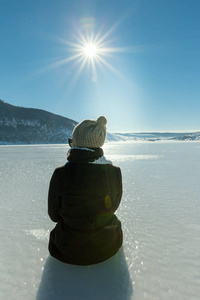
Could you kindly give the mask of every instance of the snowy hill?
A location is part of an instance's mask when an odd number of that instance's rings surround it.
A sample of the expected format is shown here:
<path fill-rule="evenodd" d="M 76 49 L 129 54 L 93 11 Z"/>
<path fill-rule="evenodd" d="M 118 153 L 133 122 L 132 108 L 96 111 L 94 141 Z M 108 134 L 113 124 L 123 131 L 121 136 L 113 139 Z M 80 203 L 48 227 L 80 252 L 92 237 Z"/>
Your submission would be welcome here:
<path fill-rule="evenodd" d="M 57 143 L 67 143 L 68 136 L 71 136 L 72 131 L 77 122 L 73 120 L 60 116 L 54 114 L 43 110 L 30 108 L 18 107 L 9 104 L 1 100 L 0 101 L 0 144 L 16 144 Z"/>
<path fill-rule="evenodd" d="M 111 133 L 113 134 L 108 133 L 107 136 L 107 140 L 110 141 L 164 141 L 162 140 L 169 141 L 183 141 L 200 140 L 200 132 L 182 133 L 166 132 L 160 133 L 162 132 L 143 132 L 141 133 Z"/>

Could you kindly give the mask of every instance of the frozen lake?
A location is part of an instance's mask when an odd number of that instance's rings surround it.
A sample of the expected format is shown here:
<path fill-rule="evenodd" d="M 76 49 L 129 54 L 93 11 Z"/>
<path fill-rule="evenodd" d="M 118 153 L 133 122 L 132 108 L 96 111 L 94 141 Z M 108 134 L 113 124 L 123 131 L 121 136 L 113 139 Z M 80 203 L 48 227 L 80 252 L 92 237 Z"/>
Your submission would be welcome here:
<path fill-rule="evenodd" d="M 68 145 L 0 146 L 0 211 L 1 219 L 0 234 L 1 238 L 0 249 L 0 280 L 1 284 L 0 299 L 45 300 L 55 299 L 86 300 L 92 299 L 109 300 L 161 300 L 165 299 L 176 300 L 197 300 L 200 296 L 200 148 L 200 142 L 155 142 L 133 143 L 123 142 L 121 143 L 108 143 L 104 146 L 105 156 L 122 169 L 124 191 L 121 205 L 117 212 L 123 226 L 124 238 L 124 248 L 117 256 L 103 263 L 89 267 L 72 266 L 58 262 L 49 256 L 47 247 L 49 231 L 54 227 L 47 214 L 47 195 L 50 177 L 55 168 L 65 163 Z"/>

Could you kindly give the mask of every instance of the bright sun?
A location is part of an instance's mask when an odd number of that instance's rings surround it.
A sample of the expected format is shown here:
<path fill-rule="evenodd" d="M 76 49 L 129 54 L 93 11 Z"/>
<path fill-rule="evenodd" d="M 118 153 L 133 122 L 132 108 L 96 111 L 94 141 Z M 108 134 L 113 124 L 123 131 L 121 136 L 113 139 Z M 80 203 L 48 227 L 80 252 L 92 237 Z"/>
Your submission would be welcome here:
<path fill-rule="evenodd" d="M 84 52 L 86 56 L 91 58 L 96 56 L 98 51 L 97 46 L 94 44 L 86 44 L 84 48 Z"/>
<path fill-rule="evenodd" d="M 121 21 L 115 24 L 108 30 L 102 35 L 101 29 L 98 33 L 94 34 L 93 29 L 94 21 L 87 18 L 82 20 L 83 21 L 82 26 L 78 31 L 78 34 L 73 36 L 73 42 L 62 39 L 57 39 L 63 44 L 67 45 L 67 52 L 71 52 L 63 58 L 57 60 L 52 63 L 46 67 L 46 70 L 53 69 L 72 62 L 74 60 L 74 65 L 77 69 L 73 78 L 74 83 L 76 81 L 86 66 L 92 71 L 92 81 L 97 81 L 97 70 L 105 67 L 116 74 L 120 75 L 119 69 L 114 68 L 109 61 L 111 57 L 113 59 L 115 53 L 139 53 L 144 49 L 140 46 L 122 47 L 116 47 L 110 46 L 114 39 L 110 40 L 108 39 L 115 29 L 117 28 Z M 88 27 L 84 26 L 85 23 Z M 84 31 L 81 30 L 84 29 Z"/>
<path fill-rule="evenodd" d="M 126 52 L 126 50 L 130 52 L 129 48 L 119 47 L 113 47 L 109 46 L 111 42 L 108 38 L 117 26 L 114 26 L 103 35 L 101 35 L 99 31 L 95 36 L 93 32 L 84 35 L 81 33 L 75 36 L 75 42 L 71 42 L 66 40 L 59 40 L 63 43 L 68 46 L 67 50 L 73 53 L 62 59 L 56 61 L 50 64 L 49 68 L 55 68 L 74 61 L 75 62 L 75 66 L 79 65 L 76 72 L 74 78 L 75 82 L 87 64 L 92 70 L 92 80 L 95 81 L 97 80 L 97 67 L 102 68 L 103 66 L 109 69 L 114 73 L 119 74 L 118 70 L 115 69 L 108 61 L 109 57 L 111 57 L 113 53 L 120 52 Z"/>

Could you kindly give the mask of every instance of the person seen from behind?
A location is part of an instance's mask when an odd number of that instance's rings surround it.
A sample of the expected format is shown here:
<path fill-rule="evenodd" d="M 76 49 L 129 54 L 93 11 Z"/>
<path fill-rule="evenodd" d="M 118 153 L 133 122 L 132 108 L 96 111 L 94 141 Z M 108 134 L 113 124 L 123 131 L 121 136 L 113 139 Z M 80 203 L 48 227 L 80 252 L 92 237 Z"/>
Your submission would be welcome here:
<path fill-rule="evenodd" d="M 106 159 L 102 147 L 106 137 L 106 127 L 107 121 L 104 116 L 100 116 L 97 120 L 84 120 L 75 127 L 72 134 L 71 147 L 68 152 L 67 158 L 68 162 L 63 166 L 55 169 L 50 182 L 48 198 L 48 214 L 52 221 L 57 223 L 55 227 L 50 233 L 49 246 L 50 255 L 62 262 L 70 264 L 81 265 L 87 265 L 96 264 L 104 261 L 116 254 L 122 245 L 123 236 L 122 232 L 121 223 L 115 214 L 121 200 L 122 194 L 122 178 L 120 168 L 112 165 L 112 162 Z"/>

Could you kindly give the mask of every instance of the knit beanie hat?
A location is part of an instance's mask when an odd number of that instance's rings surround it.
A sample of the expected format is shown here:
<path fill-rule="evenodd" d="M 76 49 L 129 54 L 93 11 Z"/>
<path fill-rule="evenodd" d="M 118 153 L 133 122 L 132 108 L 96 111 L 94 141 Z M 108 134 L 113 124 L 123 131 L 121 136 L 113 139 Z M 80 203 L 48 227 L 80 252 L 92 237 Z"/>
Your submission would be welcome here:
<path fill-rule="evenodd" d="M 75 127 L 72 134 L 72 137 L 75 147 L 79 147 L 96 148 L 103 146 L 106 136 L 106 128 L 107 120 L 104 116 L 100 116 L 97 120 L 84 120 Z"/>

